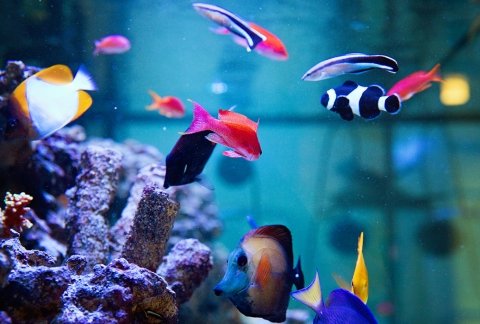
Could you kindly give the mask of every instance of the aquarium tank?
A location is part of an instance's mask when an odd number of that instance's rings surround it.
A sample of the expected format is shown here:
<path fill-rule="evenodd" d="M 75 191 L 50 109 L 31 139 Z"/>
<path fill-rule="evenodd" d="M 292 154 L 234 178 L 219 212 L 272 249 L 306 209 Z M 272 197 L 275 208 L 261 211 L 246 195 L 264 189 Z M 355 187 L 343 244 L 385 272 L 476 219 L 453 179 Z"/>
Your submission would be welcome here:
<path fill-rule="evenodd" d="M 0 0 L 0 198 L 0 292 L 0 323 L 446 323 L 471 324 L 480 322 L 480 96 L 475 90 L 480 74 L 480 1 L 348 0 L 301 1 L 293 0 L 226 1 L 148 0 Z"/>

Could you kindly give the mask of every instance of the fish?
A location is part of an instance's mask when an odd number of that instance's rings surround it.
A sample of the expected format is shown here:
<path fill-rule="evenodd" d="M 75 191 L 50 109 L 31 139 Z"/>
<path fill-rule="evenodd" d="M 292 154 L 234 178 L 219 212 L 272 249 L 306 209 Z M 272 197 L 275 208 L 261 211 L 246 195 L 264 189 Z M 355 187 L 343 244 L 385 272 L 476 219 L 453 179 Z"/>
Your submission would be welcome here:
<path fill-rule="evenodd" d="M 440 64 L 436 64 L 430 71 L 418 71 L 413 73 L 402 79 L 396 83 L 388 90 L 387 95 L 397 94 L 403 102 L 409 99 L 414 95 L 429 88 L 432 84 L 432 82 L 440 82 L 443 80 L 439 74 Z"/>
<path fill-rule="evenodd" d="M 92 99 L 88 93 L 82 90 L 88 90 L 92 91 L 97 89 L 96 85 L 92 78 L 83 66 L 81 65 L 74 78 L 70 69 L 64 65 L 55 65 L 44 69 L 24 80 L 13 92 L 10 98 L 10 105 L 13 115 L 18 119 L 20 124 L 24 130 L 22 136 L 30 140 L 38 140 L 46 137 L 57 131 L 78 118 L 92 105 Z"/>
<path fill-rule="evenodd" d="M 206 136 L 212 132 L 208 131 L 203 131 L 197 133 L 181 135 L 173 148 L 166 158 L 166 173 L 163 186 L 166 189 L 172 186 L 177 186 L 189 184 L 195 182 L 202 182 L 200 176 L 205 166 L 212 154 L 216 145 L 216 144 L 206 139 Z"/>
<path fill-rule="evenodd" d="M 266 39 L 258 44 L 255 48 L 254 51 L 261 55 L 273 60 L 283 61 L 288 59 L 288 53 L 286 47 L 280 39 L 275 35 L 264 28 L 252 22 L 248 22 L 248 25 L 253 29 L 264 35 Z M 234 34 L 232 34 L 233 41 L 244 48 L 248 47 L 245 39 Z M 227 28 L 220 27 L 213 30 L 216 34 L 226 35 L 230 34 Z"/>
<path fill-rule="evenodd" d="M 322 297 L 318 272 L 316 272 L 313 282 L 307 287 L 291 293 L 292 297 L 302 303 L 311 308 L 315 311 L 316 315 L 313 321 L 314 324 L 322 323 L 339 324 L 347 323 L 364 324 L 372 324 L 377 323 L 377 321 L 368 307 L 363 301 L 350 291 L 341 288 L 333 290 L 329 295 L 326 303 L 323 302 Z"/>
<path fill-rule="evenodd" d="M 253 161 L 258 159 L 262 153 L 257 134 L 258 122 L 257 123 L 249 119 L 244 115 L 228 110 L 224 110 L 220 109 L 218 113 L 219 119 L 213 117 L 199 104 L 192 101 L 194 108 L 194 119 L 190 127 L 184 134 L 192 134 L 197 132 L 212 131 L 205 137 L 210 141 L 230 148 L 233 150 L 224 151 L 222 155 L 233 158 L 243 158 L 249 161 Z"/>
<path fill-rule="evenodd" d="M 368 297 L 368 273 L 363 255 L 363 232 L 359 235 L 357 251 L 358 255 L 355 268 L 351 282 L 349 286 L 340 276 L 335 276 L 335 279 L 341 288 L 348 290 L 354 294 L 358 297 L 365 303 L 367 303 Z"/>
<path fill-rule="evenodd" d="M 103 38 L 99 40 L 95 41 L 95 49 L 93 53 L 94 55 L 105 54 L 121 54 L 127 52 L 131 47 L 130 41 L 125 37 L 121 35 L 111 35 Z"/>
<path fill-rule="evenodd" d="M 267 38 L 265 35 L 250 27 L 248 23 L 231 12 L 218 6 L 202 3 L 192 3 L 194 9 L 201 15 L 221 26 L 226 28 L 232 33 L 240 37 L 245 40 L 248 46 L 246 47 L 247 51 L 253 50 L 256 46 Z"/>
<path fill-rule="evenodd" d="M 385 91 L 381 86 L 375 85 L 371 85 L 367 87 L 361 86 L 351 80 L 344 82 L 340 87 L 329 89 L 321 98 L 321 104 L 331 111 L 338 113 L 343 120 L 352 120 L 355 114 L 365 119 L 375 119 L 380 113 L 380 111 L 385 111 L 391 114 L 397 114 L 401 108 L 401 102 L 400 97 L 396 94 L 385 96 Z"/>
<path fill-rule="evenodd" d="M 397 62 L 393 58 L 383 55 L 369 55 L 361 53 L 351 53 L 342 56 L 336 57 L 320 62 L 311 68 L 302 76 L 302 80 L 307 81 L 318 81 L 327 79 L 348 73 L 359 74 L 374 69 L 382 69 L 395 74 L 399 69 Z"/>
<path fill-rule="evenodd" d="M 156 110 L 162 115 L 169 118 L 182 118 L 185 114 L 185 110 L 184 106 L 182 102 L 179 98 L 173 96 L 169 96 L 161 97 L 158 94 L 151 90 L 148 91 L 153 101 L 150 105 L 145 108 L 148 110 Z"/>
<path fill-rule="evenodd" d="M 241 313 L 250 317 L 259 317 L 274 322 L 282 322 L 286 320 L 286 310 L 288 306 L 290 293 L 293 284 L 299 289 L 304 288 L 304 279 L 299 258 L 297 266 L 293 268 L 292 236 L 289 229 L 283 225 L 268 225 L 252 229 L 243 236 L 238 246 L 229 254 L 226 272 L 223 278 L 214 288 L 215 295 L 228 297 Z"/>

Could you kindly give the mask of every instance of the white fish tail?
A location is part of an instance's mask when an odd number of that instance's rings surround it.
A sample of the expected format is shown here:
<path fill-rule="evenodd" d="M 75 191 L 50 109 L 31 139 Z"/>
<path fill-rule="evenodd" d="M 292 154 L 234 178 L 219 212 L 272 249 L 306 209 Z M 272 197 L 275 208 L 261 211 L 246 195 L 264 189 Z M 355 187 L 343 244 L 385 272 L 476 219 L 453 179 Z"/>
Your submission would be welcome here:
<path fill-rule="evenodd" d="M 97 90 L 97 86 L 92 77 L 83 65 L 81 65 L 78 70 L 72 83 L 73 87 L 79 90 Z"/>

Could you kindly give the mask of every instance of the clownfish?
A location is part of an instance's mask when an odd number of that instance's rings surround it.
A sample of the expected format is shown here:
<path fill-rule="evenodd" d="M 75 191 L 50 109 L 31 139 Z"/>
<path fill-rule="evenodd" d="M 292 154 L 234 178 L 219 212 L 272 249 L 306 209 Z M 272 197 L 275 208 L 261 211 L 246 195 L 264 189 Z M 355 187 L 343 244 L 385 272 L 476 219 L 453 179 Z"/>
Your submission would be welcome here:
<path fill-rule="evenodd" d="M 386 96 L 383 88 L 377 85 L 373 85 L 366 87 L 361 86 L 353 81 L 348 81 L 336 88 L 329 89 L 321 98 L 321 104 L 331 111 L 338 113 L 342 119 L 351 121 L 355 114 L 366 119 L 372 119 L 377 118 L 381 111 L 385 111 L 391 114 L 396 114 L 400 111 L 401 105 L 401 100 L 397 94 Z"/>
<path fill-rule="evenodd" d="M 320 62 L 311 68 L 302 76 L 302 80 L 307 81 L 318 81 L 327 79 L 348 73 L 357 74 L 365 72 L 374 69 L 382 69 L 395 74 L 399 69 L 396 60 L 390 57 L 383 55 L 370 55 L 359 53 L 352 53 L 337 57 L 336 57 Z"/>
<path fill-rule="evenodd" d="M 153 91 L 149 89 L 149 93 L 153 101 L 150 105 L 145 108 L 148 110 L 156 110 L 162 115 L 169 118 L 182 118 L 185 114 L 185 110 L 184 106 L 182 102 L 179 98 L 172 96 L 168 96 L 162 97 Z"/>
<path fill-rule="evenodd" d="M 377 321 L 368 307 L 362 300 L 350 291 L 343 289 L 335 289 L 330 293 L 326 302 L 323 301 L 322 296 L 318 272 L 316 272 L 313 282 L 307 287 L 291 293 L 292 297 L 314 310 L 316 315 L 313 321 L 314 324 L 325 323 L 339 323 L 376 324 Z"/>
<path fill-rule="evenodd" d="M 299 259 L 296 268 L 293 268 L 292 236 L 288 228 L 282 225 L 269 225 L 253 229 L 243 236 L 238 247 L 229 254 L 226 273 L 223 278 L 214 288 L 214 293 L 218 296 L 227 296 L 243 315 L 254 317 L 259 317 L 274 322 L 282 322 L 286 320 L 286 312 L 288 305 L 291 288 L 294 283 L 298 290 L 304 287 L 304 283 Z"/>
<path fill-rule="evenodd" d="M 94 55 L 105 54 L 121 54 L 127 52 L 131 47 L 130 41 L 125 37 L 121 35 L 111 35 L 103 38 L 99 40 L 95 41 L 95 49 L 93 53 Z"/>
<path fill-rule="evenodd" d="M 257 160 L 262 153 L 257 134 L 258 124 L 241 114 L 228 110 L 224 110 L 220 109 L 218 113 L 219 119 L 212 117 L 202 106 L 193 101 L 194 109 L 194 118 L 190 126 L 184 134 L 191 134 L 206 131 L 212 131 L 205 137 L 211 142 L 225 146 L 233 150 L 224 151 L 223 155 L 233 158 L 243 158 L 249 161 Z"/>
<path fill-rule="evenodd" d="M 202 3 L 193 3 L 194 9 L 201 15 L 223 27 L 224 27 L 234 34 L 244 39 L 248 46 L 246 47 L 247 51 L 251 51 L 260 43 L 266 39 L 266 36 L 249 26 L 249 24 L 245 21 L 231 12 L 218 6 Z"/>
<path fill-rule="evenodd" d="M 13 92 L 10 98 L 10 102 L 13 115 L 18 118 L 26 133 L 26 137 L 31 140 L 36 140 L 45 138 L 79 117 L 91 106 L 92 100 L 89 94 L 82 90 L 97 90 L 96 85 L 86 70 L 82 67 L 80 67 L 74 79 L 70 69 L 64 65 L 55 65 L 48 68 L 44 69 L 23 81 Z"/>
<path fill-rule="evenodd" d="M 439 74 L 440 64 L 436 64 L 430 71 L 418 71 L 411 74 L 402 79 L 393 85 L 391 89 L 386 94 L 389 95 L 397 94 L 403 102 L 409 99 L 414 95 L 429 88 L 432 84 L 432 82 L 440 82 L 443 80 Z"/>

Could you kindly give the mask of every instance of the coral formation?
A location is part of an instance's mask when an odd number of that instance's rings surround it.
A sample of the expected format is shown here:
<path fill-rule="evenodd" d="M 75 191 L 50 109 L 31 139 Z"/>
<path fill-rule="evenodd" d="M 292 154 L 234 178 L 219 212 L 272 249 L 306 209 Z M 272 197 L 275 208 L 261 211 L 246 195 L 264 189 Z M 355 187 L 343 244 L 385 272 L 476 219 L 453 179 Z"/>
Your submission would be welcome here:
<path fill-rule="evenodd" d="M 232 319 L 231 308 L 213 306 L 224 301 L 214 298 L 209 285 L 202 284 L 212 268 L 211 249 L 201 243 L 211 244 L 221 231 L 212 191 L 196 183 L 162 190 L 165 173 L 162 156 L 155 148 L 132 141 L 120 143 L 102 139 L 88 140 L 82 126 L 65 128 L 42 140 L 32 143 L 11 138 L 18 126 L 9 111 L 8 96 L 20 82 L 38 71 L 19 62 L 8 62 L 6 72 L 0 71 L 0 192 L 28 192 L 33 198 L 27 216 L 34 226 L 21 232 L 18 226 L 8 232 L 14 237 L 0 237 L 0 322 L 86 322 L 176 322 L 178 315 L 190 322 L 191 316 L 180 311 L 177 305 L 189 306 L 188 299 L 196 299 L 190 304 L 199 306 L 197 313 L 201 314 L 207 308 L 217 310 L 216 318 L 220 321 Z M 218 271 L 222 266 L 215 265 L 213 269 Z M 182 240 L 191 237 L 198 240 Z M 21 194 L 22 203 L 26 196 Z"/>
<path fill-rule="evenodd" d="M 11 234 L 10 230 L 12 229 L 18 232 L 22 232 L 24 228 L 29 228 L 33 225 L 28 219 L 24 217 L 31 208 L 27 207 L 33 198 L 33 197 L 24 193 L 16 194 L 12 194 L 9 192 L 7 192 L 4 200 L 5 204 L 5 210 L 0 210 L 0 227 L 2 230 L 2 237 L 9 237 Z"/>

